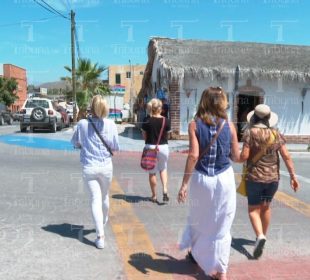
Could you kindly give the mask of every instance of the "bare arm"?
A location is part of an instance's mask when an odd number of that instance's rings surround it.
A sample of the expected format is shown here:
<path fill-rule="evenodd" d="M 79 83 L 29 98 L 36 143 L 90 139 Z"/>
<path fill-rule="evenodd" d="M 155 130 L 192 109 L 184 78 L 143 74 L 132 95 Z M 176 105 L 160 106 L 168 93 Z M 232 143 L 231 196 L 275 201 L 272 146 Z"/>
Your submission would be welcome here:
<path fill-rule="evenodd" d="M 232 161 L 236 162 L 240 162 L 240 156 L 239 145 L 237 136 L 236 129 L 233 123 L 231 122 L 229 122 L 230 129 L 231 133 L 231 153 L 230 157 Z"/>
<path fill-rule="evenodd" d="M 243 162 L 247 160 L 249 158 L 250 150 L 249 146 L 245 144 L 243 144 L 242 150 L 241 150 L 239 162 Z"/>
<path fill-rule="evenodd" d="M 280 149 L 280 154 L 284 161 L 290 175 L 290 184 L 292 189 L 296 192 L 300 186 L 300 185 L 296 177 L 295 171 L 294 169 L 294 165 L 290 155 L 285 145 L 282 145 Z"/>
<path fill-rule="evenodd" d="M 147 137 L 147 136 L 145 131 L 143 129 L 142 132 L 142 136 L 145 141 Z"/>
<path fill-rule="evenodd" d="M 178 198 L 178 202 L 182 202 L 186 201 L 188 184 L 194 168 L 198 160 L 199 156 L 199 145 L 198 140 L 195 133 L 196 129 L 196 125 L 195 121 L 192 121 L 189 125 L 189 151 L 188 155 L 184 172 L 182 184 L 179 191 Z"/>

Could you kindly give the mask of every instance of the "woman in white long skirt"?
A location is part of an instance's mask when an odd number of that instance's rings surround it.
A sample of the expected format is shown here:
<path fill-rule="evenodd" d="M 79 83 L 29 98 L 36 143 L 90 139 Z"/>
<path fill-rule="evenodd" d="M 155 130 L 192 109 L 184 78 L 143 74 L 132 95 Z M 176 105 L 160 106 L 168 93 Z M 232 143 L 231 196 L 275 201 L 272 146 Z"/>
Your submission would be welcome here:
<path fill-rule="evenodd" d="M 178 196 L 178 201 L 182 202 L 186 201 L 188 185 L 190 185 L 190 205 L 187 225 L 185 229 L 179 246 L 182 250 L 188 248 L 190 257 L 203 269 L 205 273 L 215 279 L 226 280 L 230 252 L 231 240 L 230 230 L 235 215 L 236 205 L 236 195 L 234 175 L 230 160 L 239 161 L 240 155 L 236 131 L 234 125 L 227 121 L 227 113 L 226 115 L 227 102 L 226 93 L 219 87 L 210 87 L 203 92 L 194 121 L 189 124 L 189 132 L 190 148 L 187 160 L 182 183 Z"/>

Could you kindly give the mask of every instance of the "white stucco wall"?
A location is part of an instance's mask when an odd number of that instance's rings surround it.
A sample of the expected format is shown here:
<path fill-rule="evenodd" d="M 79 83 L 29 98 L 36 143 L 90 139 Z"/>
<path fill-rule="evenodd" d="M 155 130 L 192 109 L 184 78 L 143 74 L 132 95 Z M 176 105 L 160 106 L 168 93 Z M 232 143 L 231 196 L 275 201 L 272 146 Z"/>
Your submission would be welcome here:
<path fill-rule="evenodd" d="M 198 104 L 200 100 L 202 92 L 206 89 L 211 86 L 221 86 L 229 95 L 229 101 L 232 101 L 232 95 L 231 93 L 234 86 L 232 78 L 220 82 L 216 80 L 206 79 L 202 80 L 186 79 L 184 82 L 183 86 L 180 90 L 180 121 L 180 135 L 188 135 L 188 124 L 193 118 L 196 112 Z M 228 116 L 231 120 L 232 107 L 228 108 Z M 189 97 L 186 96 L 186 92 L 191 91 L 191 93 Z"/>
<path fill-rule="evenodd" d="M 265 103 L 271 107 L 271 110 L 278 114 L 279 118 L 278 127 L 281 132 L 286 135 L 310 135 L 310 90 L 308 90 L 306 95 L 304 99 L 304 110 L 302 114 L 302 101 L 301 90 L 305 85 L 302 83 L 290 82 L 292 83 L 284 82 L 279 87 L 278 83 L 273 83 L 269 81 L 265 81 L 263 87 L 266 93 L 265 96 Z"/>
<path fill-rule="evenodd" d="M 308 90 L 304 100 L 304 111 L 302 114 L 302 103 L 301 90 L 306 84 L 294 82 L 284 82 L 261 80 L 256 81 L 252 80 L 252 85 L 260 87 L 265 91 L 265 104 L 269 105 L 274 112 L 278 114 L 279 118 L 278 127 L 281 132 L 287 135 L 310 135 L 310 90 Z M 184 81 L 183 87 L 180 90 L 181 94 L 180 103 L 180 135 L 187 135 L 188 122 L 193 118 L 203 90 L 211 86 L 221 86 L 228 94 L 230 107 L 228 110 L 228 116 L 230 120 L 232 120 L 233 108 L 232 104 L 233 98 L 234 79 L 231 77 L 221 82 L 209 79 L 201 80 L 188 79 Z M 244 86 L 246 83 L 246 79 L 240 79 L 239 86 Z M 189 97 L 185 96 L 187 91 L 192 91 Z"/>

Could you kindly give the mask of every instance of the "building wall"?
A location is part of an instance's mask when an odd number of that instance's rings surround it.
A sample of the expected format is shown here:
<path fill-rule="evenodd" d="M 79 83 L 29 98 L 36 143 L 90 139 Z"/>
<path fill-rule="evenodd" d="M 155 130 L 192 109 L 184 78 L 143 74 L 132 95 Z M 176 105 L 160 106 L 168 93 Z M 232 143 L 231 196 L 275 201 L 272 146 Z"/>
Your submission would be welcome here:
<path fill-rule="evenodd" d="M 265 91 L 261 95 L 260 99 L 266 104 L 270 106 L 272 111 L 278 114 L 279 120 L 277 126 L 280 132 L 284 134 L 288 142 L 303 143 L 310 143 L 310 88 L 302 98 L 301 90 L 306 84 L 293 82 L 262 80 L 252 80 L 252 85 L 263 89 Z M 232 76 L 221 81 L 212 80 L 207 78 L 203 80 L 187 79 L 181 84 L 176 81 L 170 81 L 169 94 L 172 128 L 176 138 L 184 138 L 188 133 L 188 124 L 193 118 L 196 112 L 199 101 L 203 90 L 211 86 L 220 86 L 228 93 L 230 106 L 228 110 L 228 114 L 229 120 L 236 122 L 233 104 L 234 96 L 233 91 L 234 85 Z M 244 79 L 240 79 L 239 84 L 240 87 L 246 85 L 247 81 Z M 303 103 L 303 112 L 302 109 L 302 101 Z M 154 80 L 158 79 L 155 76 Z"/>
<path fill-rule="evenodd" d="M 15 78 L 18 84 L 18 90 L 17 94 L 19 98 L 12 106 L 11 110 L 14 111 L 12 112 L 18 111 L 25 101 L 27 97 L 27 83 L 26 70 L 17 66 L 10 64 L 3 64 L 3 76 L 7 78 Z"/>
<path fill-rule="evenodd" d="M 115 65 L 109 67 L 109 86 L 113 86 L 116 85 L 116 74 L 120 74 L 121 78 L 120 86 L 121 85 L 122 85 L 126 87 L 124 98 L 124 104 L 128 103 L 129 105 L 130 97 L 130 93 L 132 90 L 132 96 L 134 100 L 132 101 L 134 101 L 141 88 L 142 84 L 142 81 L 145 69 L 145 65 Z M 127 73 L 131 73 L 131 78 L 126 77 Z"/>
<path fill-rule="evenodd" d="M 303 83 L 291 82 L 265 81 L 267 80 L 252 80 L 252 85 L 257 86 L 263 89 L 265 93 L 263 95 L 264 103 L 270 106 L 272 111 L 278 114 L 279 118 L 278 127 L 281 132 L 287 136 L 296 135 L 310 135 L 310 90 L 308 90 L 304 98 L 302 98 L 301 91 L 305 85 Z M 196 108 L 201 96 L 203 89 L 204 89 L 210 86 L 222 86 L 225 91 L 229 93 L 229 99 L 230 107 L 228 111 L 229 120 L 235 121 L 233 118 L 233 93 L 233 87 L 229 80 L 218 82 L 206 79 L 199 81 L 191 80 L 184 84 L 183 88 L 180 91 L 181 99 L 180 110 L 181 114 L 180 133 L 187 133 L 187 110 L 190 109 L 190 117 L 193 117 L 196 111 Z M 186 89 L 197 89 L 197 97 L 195 101 L 194 93 L 188 98 L 186 95 Z M 239 86 L 242 86 L 246 84 L 246 80 L 239 80 Z M 303 113 L 302 110 L 302 100 L 303 102 Z"/>

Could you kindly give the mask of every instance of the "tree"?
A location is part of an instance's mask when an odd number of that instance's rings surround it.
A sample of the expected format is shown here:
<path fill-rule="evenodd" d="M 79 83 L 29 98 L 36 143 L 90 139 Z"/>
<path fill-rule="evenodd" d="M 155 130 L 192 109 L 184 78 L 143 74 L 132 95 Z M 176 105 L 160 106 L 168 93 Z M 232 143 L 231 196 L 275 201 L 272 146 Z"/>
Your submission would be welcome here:
<path fill-rule="evenodd" d="M 8 107 L 10 106 L 19 98 L 17 94 L 18 83 L 17 82 L 14 78 L 10 78 L 0 77 L 0 103 L 2 103 L 6 105 Z"/>
<path fill-rule="evenodd" d="M 104 95 L 110 95 L 110 91 L 109 87 L 100 80 L 100 77 L 103 72 L 107 70 L 107 68 L 97 64 L 99 63 L 92 64 L 91 59 L 79 59 L 76 71 L 76 84 L 77 90 L 76 95 L 77 103 L 80 109 L 86 109 L 89 102 L 92 97 L 97 94 Z M 61 79 L 71 84 L 72 80 L 71 77 L 63 77 Z M 66 65 L 64 68 L 71 73 L 72 69 Z M 72 88 L 71 93 L 72 95 Z"/>

